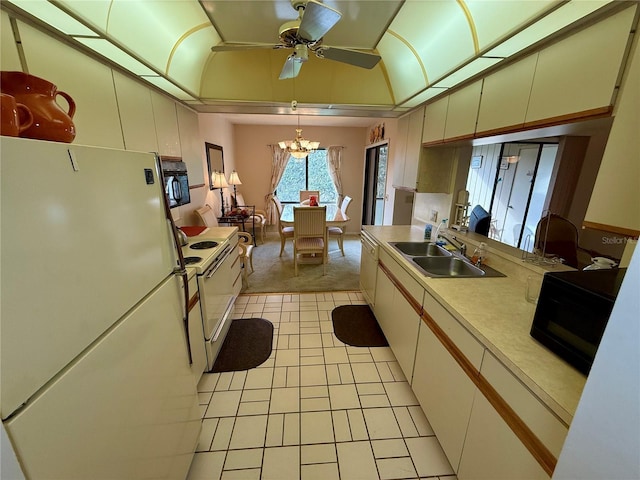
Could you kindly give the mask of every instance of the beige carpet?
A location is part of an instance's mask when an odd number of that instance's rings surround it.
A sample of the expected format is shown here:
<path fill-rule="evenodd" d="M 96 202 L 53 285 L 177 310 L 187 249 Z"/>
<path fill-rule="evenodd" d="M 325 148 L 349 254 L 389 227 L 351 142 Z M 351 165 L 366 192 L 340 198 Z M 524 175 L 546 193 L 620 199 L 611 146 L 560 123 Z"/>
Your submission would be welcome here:
<path fill-rule="evenodd" d="M 253 249 L 253 262 L 255 271 L 248 276 L 248 286 L 244 286 L 243 293 L 285 293 L 359 290 L 360 248 L 359 235 L 346 236 L 344 243 L 345 257 L 342 256 L 335 239 L 329 239 L 329 261 L 326 267 L 326 275 L 323 276 L 322 265 L 299 264 L 298 271 L 298 277 L 294 277 L 293 258 L 293 249 L 291 240 L 287 240 L 283 255 L 279 258 L 280 242 L 276 232 L 269 232 L 265 239 L 265 244 L 258 242 L 257 247 Z"/>

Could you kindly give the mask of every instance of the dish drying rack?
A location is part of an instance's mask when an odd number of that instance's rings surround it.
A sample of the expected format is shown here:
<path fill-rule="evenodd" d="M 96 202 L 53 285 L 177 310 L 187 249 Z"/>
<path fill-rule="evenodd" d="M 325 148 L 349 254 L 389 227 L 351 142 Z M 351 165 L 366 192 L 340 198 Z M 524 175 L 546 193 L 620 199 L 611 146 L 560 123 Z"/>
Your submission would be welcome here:
<path fill-rule="evenodd" d="M 543 211 L 542 217 L 547 219 L 544 225 L 544 238 L 542 241 L 542 251 L 535 246 L 535 235 L 528 234 L 525 238 L 521 257 L 523 261 L 536 265 L 544 265 L 554 267 L 557 265 L 561 265 L 565 262 L 563 258 L 556 256 L 547 256 L 546 251 L 547 238 L 549 229 L 550 217 L 550 210 Z"/>

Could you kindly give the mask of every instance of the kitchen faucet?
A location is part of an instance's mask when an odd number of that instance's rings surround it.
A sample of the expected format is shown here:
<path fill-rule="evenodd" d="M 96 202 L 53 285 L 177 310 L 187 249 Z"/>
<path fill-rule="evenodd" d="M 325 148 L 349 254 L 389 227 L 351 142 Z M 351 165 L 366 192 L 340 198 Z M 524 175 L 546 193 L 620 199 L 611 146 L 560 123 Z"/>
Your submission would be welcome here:
<path fill-rule="evenodd" d="M 466 252 L 467 248 L 466 244 L 457 239 L 455 236 L 451 236 L 453 237 L 445 237 L 449 243 L 450 243 L 459 250 L 462 256 L 466 256 Z"/>

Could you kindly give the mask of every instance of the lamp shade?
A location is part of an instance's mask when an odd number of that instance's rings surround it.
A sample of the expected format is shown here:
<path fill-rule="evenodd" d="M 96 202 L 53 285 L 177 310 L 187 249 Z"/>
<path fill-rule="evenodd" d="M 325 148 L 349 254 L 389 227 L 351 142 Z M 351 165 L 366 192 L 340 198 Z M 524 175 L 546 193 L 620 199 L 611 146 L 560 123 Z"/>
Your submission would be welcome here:
<path fill-rule="evenodd" d="M 212 174 L 213 180 L 213 187 L 216 188 L 228 188 L 229 186 L 227 182 L 226 178 L 223 172 L 215 172 Z"/>
<path fill-rule="evenodd" d="M 228 183 L 231 185 L 242 185 L 242 183 L 240 179 L 239 178 L 238 173 L 234 170 L 233 170 L 230 175 Z"/>

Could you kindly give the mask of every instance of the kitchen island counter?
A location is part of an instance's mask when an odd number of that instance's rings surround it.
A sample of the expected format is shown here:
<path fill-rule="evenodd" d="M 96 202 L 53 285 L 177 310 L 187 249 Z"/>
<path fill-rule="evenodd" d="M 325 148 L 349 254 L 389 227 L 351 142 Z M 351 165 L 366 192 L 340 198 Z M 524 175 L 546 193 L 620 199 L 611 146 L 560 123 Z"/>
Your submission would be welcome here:
<path fill-rule="evenodd" d="M 487 264 L 503 273 L 506 277 L 490 278 L 432 278 L 424 276 L 411 262 L 392 247 L 388 242 L 409 241 L 423 241 L 423 230 L 414 226 L 366 226 L 362 229 L 377 241 L 382 249 L 393 258 L 466 329 L 496 357 L 560 419 L 568 426 L 571 422 L 586 381 L 586 377 L 533 339 L 529 333 L 536 306 L 525 300 L 526 277 L 532 275 L 541 275 L 546 271 L 568 270 L 565 266 L 543 267 L 523 262 L 520 257 L 513 254 L 519 250 L 506 248 L 476 234 L 454 234 L 467 244 L 470 252 L 481 240 L 489 244 Z"/>

